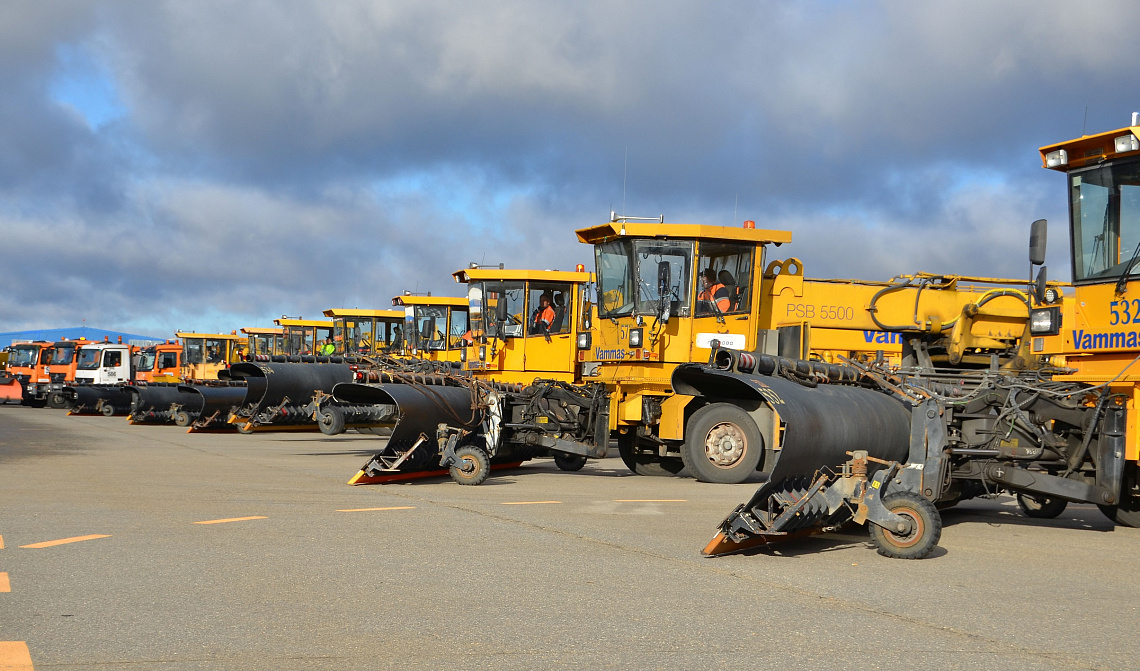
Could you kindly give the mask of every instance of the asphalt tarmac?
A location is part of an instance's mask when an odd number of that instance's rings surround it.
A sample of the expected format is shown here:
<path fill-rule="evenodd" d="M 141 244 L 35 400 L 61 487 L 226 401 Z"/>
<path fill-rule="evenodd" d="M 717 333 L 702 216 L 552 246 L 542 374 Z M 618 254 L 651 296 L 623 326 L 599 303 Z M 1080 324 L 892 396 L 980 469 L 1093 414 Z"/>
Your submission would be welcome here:
<path fill-rule="evenodd" d="M 579 473 L 562 473 L 547 459 L 495 474 L 479 487 L 460 486 L 445 478 L 360 487 L 345 484 L 384 439 L 354 432 L 330 438 L 319 433 L 189 434 L 174 426 L 131 426 L 122 417 L 75 417 L 53 410 L 0 405 L 0 669 L 89 669 L 820 669 L 1137 669 L 1140 583 L 1135 576 L 1140 530 L 1114 527 L 1092 506 L 1072 505 L 1054 521 L 1025 519 L 1009 497 L 966 502 L 944 513 L 945 532 L 933 557 L 915 562 L 879 557 L 862 528 L 784 543 L 755 553 L 711 559 L 699 555 L 722 519 L 758 485 L 709 485 L 691 479 L 635 477 L 615 457 L 590 463 Z"/>

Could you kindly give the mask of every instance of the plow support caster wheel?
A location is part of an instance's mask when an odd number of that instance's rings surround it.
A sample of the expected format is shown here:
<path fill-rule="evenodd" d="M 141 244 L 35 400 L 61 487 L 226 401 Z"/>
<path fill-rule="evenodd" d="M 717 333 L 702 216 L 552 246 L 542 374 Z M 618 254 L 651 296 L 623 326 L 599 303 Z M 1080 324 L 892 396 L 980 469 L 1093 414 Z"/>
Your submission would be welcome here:
<path fill-rule="evenodd" d="M 345 418 L 343 412 L 339 407 L 331 406 L 318 413 L 318 425 L 321 432 L 326 435 L 336 435 L 345 431 Z"/>
<path fill-rule="evenodd" d="M 175 424 L 180 427 L 188 427 L 191 421 L 187 412 L 183 410 L 177 410 L 171 415 Z"/>
<path fill-rule="evenodd" d="M 239 423 L 235 424 L 238 432 L 245 435 L 252 434 L 254 431 L 254 425 L 250 421 L 245 423 Z"/>
<path fill-rule="evenodd" d="M 900 492 L 883 497 L 882 504 L 888 510 L 909 520 L 913 526 L 908 534 L 896 534 L 875 524 L 869 524 L 870 536 L 880 554 L 887 557 L 905 559 L 920 559 L 929 555 L 936 546 L 940 538 L 942 527 L 942 521 L 934 505 L 927 499 L 917 494 L 909 492 Z"/>
<path fill-rule="evenodd" d="M 469 445 L 460 447 L 455 450 L 455 462 L 449 469 L 450 475 L 455 482 L 462 485 L 479 485 L 487 479 L 490 471 L 490 463 L 485 451 Z"/>
<path fill-rule="evenodd" d="M 108 404 L 103 404 L 100 411 L 102 415 L 106 417 L 110 417 L 114 416 L 115 412 L 115 406 Z"/>
<path fill-rule="evenodd" d="M 1063 499 L 1017 493 L 1016 498 L 1018 506 L 1025 515 L 1031 518 L 1048 519 L 1055 518 L 1065 510 L 1068 502 Z"/>
<path fill-rule="evenodd" d="M 573 472 L 581 470 L 587 462 L 587 458 L 584 456 L 559 453 L 555 453 L 553 458 L 555 463 L 560 470 L 569 472 Z"/>

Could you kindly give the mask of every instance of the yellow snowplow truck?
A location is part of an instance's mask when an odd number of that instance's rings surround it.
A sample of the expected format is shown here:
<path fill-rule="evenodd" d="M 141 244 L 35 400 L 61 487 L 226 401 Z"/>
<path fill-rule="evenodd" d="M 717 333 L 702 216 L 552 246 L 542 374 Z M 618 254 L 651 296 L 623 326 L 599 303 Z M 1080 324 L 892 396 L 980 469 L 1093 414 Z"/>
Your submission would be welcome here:
<path fill-rule="evenodd" d="M 462 368 L 473 375 L 501 382 L 528 384 L 539 378 L 572 383 L 579 382 L 577 336 L 588 317 L 589 302 L 585 294 L 593 275 L 585 271 L 523 270 L 473 266 L 452 273 L 456 282 L 466 284 L 470 314 L 470 330 L 461 336 L 467 345 L 461 353 Z"/>
<path fill-rule="evenodd" d="M 504 270 L 459 271 L 472 284 L 468 297 L 475 315 L 466 365 L 475 374 L 470 380 L 438 375 L 411 383 L 391 375 L 335 387 L 333 394 L 339 402 L 387 404 L 400 419 L 386 450 L 369 462 L 353 483 L 370 482 L 400 468 L 426 468 L 441 461 L 459 482 L 478 483 L 492 460 L 524 459 L 529 450 L 545 450 L 566 460 L 605 456 L 611 433 L 617 433 L 620 456 L 639 474 L 674 474 L 687 465 L 697 478 L 715 482 L 739 482 L 771 465 L 773 449 L 722 423 L 693 424 L 703 405 L 675 392 L 668 377 L 680 363 L 708 360 L 715 348 L 726 346 L 749 351 L 761 346 L 778 353 L 781 342 L 796 355 L 806 351 L 820 359 L 842 355 L 870 360 L 901 360 L 905 338 L 956 333 L 956 346 L 920 350 L 925 359 L 955 357 L 961 362 L 990 361 L 988 352 L 1017 350 L 1028 314 L 1026 292 L 1004 286 L 976 287 L 958 278 L 915 276 L 893 283 L 806 281 L 798 261 L 763 263 L 764 246 L 790 240 L 790 233 L 741 228 L 618 221 L 578 232 L 580 239 L 596 244 L 598 294 L 574 289 L 570 276 L 556 287 L 546 275 L 508 277 Z M 575 295 L 577 319 L 558 328 L 579 329 L 574 337 L 581 378 L 553 363 L 544 377 L 526 370 L 526 360 L 514 360 L 509 370 L 494 362 L 484 375 L 476 368 L 522 347 L 556 345 L 530 329 L 549 308 L 549 324 L 556 322 L 555 294 Z M 789 374 L 812 375 L 792 368 Z"/>
<path fill-rule="evenodd" d="M 805 279 L 801 262 L 794 258 L 765 262 L 766 248 L 791 242 L 790 232 L 756 229 L 750 220 L 740 228 L 619 220 L 577 231 L 579 240 L 594 245 L 597 273 L 596 318 L 588 332 L 578 335 L 583 380 L 602 382 L 610 392 L 610 429 L 616 434 L 621 458 L 631 470 L 644 475 L 670 475 L 686 467 L 700 481 L 739 483 L 758 470 L 769 470 L 778 444 L 758 440 L 740 408 L 730 421 L 708 411 L 691 395 L 677 393 L 670 375 L 679 364 L 708 361 L 715 349 L 762 353 L 788 360 L 809 359 L 901 362 L 905 340 L 938 338 L 939 346 L 917 350 L 926 360 L 967 365 L 988 365 L 991 353 L 1013 351 L 1012 365 L 1024 358 L 1020 348 L 1028 312 L 1024 281 L 919 274 L 888 282 Z M 810 377 L 811 371 L 792 369 L 789 374 Z"/>
<path fill-rule="evenodd" d="M 417 295 L 407 292 L 392 299 L 393 306 L 404 309 L 404 323 L 400 330 L 398 342 L 399 353 L 405 356 L 459 364 L 461 352 L 464 348 L 464 334 L 468 332 L 468 305 L 466 297 L 434 297 L 430 295 Z"/>
<path fill-rule="evenodd" d="M 405 314 L 403 310 L 376 310 L 348 308 L 336 308 L 323 311 L 324 315 L 333 320 L 333 339 L 335 347 L 335 354 L 348 356 L 375 357 L 394 354 L 399 345 Z"/>
<path fill-rule="evenodd" d="M 727 395 L 735 408 L 750 403 L 752 417 L 778 418 L 779 434 L 755 422 L 764 439 L 781 448 L 768 482 L 724 520 L 705 554 L 731 552 L 795 534 L 836 527 L 849 521 L 867 524 L 879 552 L 890 557 L 926 557 L 940 540 L 941 520 L 937 509 L 981 494 L 1012 493 L 1027 517 L 1047 518 L 1059 515 L 1070 502 L 1095 504 L 1116 524 L 1140 527 L 1140 425 L 1137 420 L 1137 386 L 1140 376 L 1140 292 L 1140 120 L 1134 115 L 1131 127 L 1040 148 L 1043 166 L 1067 174 L 1073 288 L 1062 291 L 1047 282 L 1043 265 L 1034 284 L 1027 333 L 1029 356 L 1019 367 L 996 364 L 978 371 L 918 364 L 896 368 L 869 366 L 849 371 L 854 383 L 818 377 L 810 388 L 778 374 L 769 363 L 727 351 L 716 351 L 712 365 L 679 366 L 672 379 L 679 390 L 720 406 Z M 1030 228 L 1030 266 L 1044 264 L 1047 225 L 1040 219 Z"/>

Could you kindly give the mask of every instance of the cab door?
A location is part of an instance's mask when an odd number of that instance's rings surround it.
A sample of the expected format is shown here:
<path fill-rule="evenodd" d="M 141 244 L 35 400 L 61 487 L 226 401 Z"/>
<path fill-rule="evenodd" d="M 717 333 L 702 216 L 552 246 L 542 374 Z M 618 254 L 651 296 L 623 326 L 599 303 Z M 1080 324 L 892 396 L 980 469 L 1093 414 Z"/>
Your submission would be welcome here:
<path fill-rule="evenodd" d="M 539 374 L 572 374 L 573 368 L 570 363 L 574 358 L 576 345 L 573 334 L 575 297 L 573 283 L 529 282 L 527 294 L 527 320 L 524 326 L 524 371 Z"/>

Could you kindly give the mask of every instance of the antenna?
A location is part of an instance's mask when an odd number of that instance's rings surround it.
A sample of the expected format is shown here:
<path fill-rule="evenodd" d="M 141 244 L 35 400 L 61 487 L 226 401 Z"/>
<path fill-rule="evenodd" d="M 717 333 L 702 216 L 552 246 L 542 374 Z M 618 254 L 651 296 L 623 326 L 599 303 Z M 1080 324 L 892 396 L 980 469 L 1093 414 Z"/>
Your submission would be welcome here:
<path fill-rule="evenodd" d="M 738 212 L 739 195 L 737 192 L 734 207 L 734 214 L 732 222 L 730 222 L 730 225 L 735 225 L 737 220 Z"/>
<path fill-rule="evenodd" d="M 625 158 L 623 168 L 623 201 L 622 214 L 624 214 L 626 207 L 626 191 L 628 172 L 628 145 L 625 146 Z"/>
<path fill-rule="evenodd" d="M 1086 135 L 1087 126 L 1087 122 L 1088 106 L 1085 106 L 1084 119 L 1082 129 L 1082 136 Z"/>

